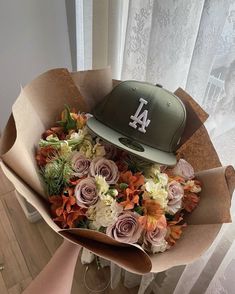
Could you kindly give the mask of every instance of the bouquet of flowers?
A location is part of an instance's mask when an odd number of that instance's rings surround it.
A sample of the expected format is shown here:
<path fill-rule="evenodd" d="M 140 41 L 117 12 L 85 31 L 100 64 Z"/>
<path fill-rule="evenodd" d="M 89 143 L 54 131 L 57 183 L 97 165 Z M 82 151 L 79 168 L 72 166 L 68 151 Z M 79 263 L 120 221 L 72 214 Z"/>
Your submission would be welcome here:
<path fill-rule="evenodd" d="M 201 186 L 199 181 L 195 179 L 193 167 L 186 161 L 182 159 L 172 168 L 143 160 L 104 141 L 90 132 L 86 126 L 86 122 L 90 115 L 86 113 L 71 112 L 67 105 L 57 125 L 50 128 L 43 133 L 37 150 L 36 159 L 45 187 L 51 207 L 51 214 L 54 220 L 62 229 L 71 228 L 85 228 L 100 231 L 119 242 L 133 244 L 137 243 L 146 251 L 150 253 L 162 252 L 173 246 L 182 233 L 182 229 L 186 224 L 183 217 L 185 213 L 191 212 L 198 205 Z"/>

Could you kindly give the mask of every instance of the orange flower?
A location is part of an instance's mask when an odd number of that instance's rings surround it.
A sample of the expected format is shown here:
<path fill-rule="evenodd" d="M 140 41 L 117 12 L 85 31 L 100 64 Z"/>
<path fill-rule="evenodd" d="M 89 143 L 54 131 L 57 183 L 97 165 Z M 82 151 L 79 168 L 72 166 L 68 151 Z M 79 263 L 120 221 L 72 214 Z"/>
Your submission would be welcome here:
<path fill-rule="evenodd" d="M 122 205 L 124 207 L 124 211 L 125 210 L 133 209 L 136 203 L 138 206 L 139 202 L 139 195 L 137 194 L 137 190 L 131 190 L 130 188 L 126 188 L 125 191 L 126 200 L 123 201 L 118 204 Z"/>
<path fill-rule="evenodd" d="M 120 175 L 119 179 L 119 183 L 124 183 L 128 185 L 128 187 L 123 191 L 118 195 L 120 195 L 124 196 L 124 200 L 120 203 L 124 208 L 124 210 L 133 209 L 136 204 L 138 205 L 139 203 L 139 196 L 140 190 L 138 190 L 144 183 L 144 176 L 140 173 L 136 173 L 134 174 L 133 175 L 131 171 L 127 171 L 125 172 L 121 172 Z"/>
<path fill-rule="evenodd" d="M 144 176 L 140 173 L 136 173 L 133 175 L 131 171 L 127 171 L 120 174 L 119 183 L 124 183 L 128 184 L 129 188 L 132 190 L 138 189 L 138 188 L 144 184 Z"/>
<path fill-rule="evenodd" d="M 64 139 L 66 135 L 65 136 L 63 127 L 57 126 L 59 127 L 53 127 L 48 130 L 47 130 L 42 134 L 42 138 L 45 140 L 49 135 L 55 135 L 61 140 L 63 140 Z"/>
<path fill-rule="evenodd" d="M 197 180 L 192 180 L 194 181 L 189 181 L 187 185 L 187 182 L 184 186 L 184 190 L 187 191 L 192 192 L 190 191 L 195 192 L 195 190 L 199 190 L 200 193 L 201 186 L 201 182 Z M 191 184 L 192 183 L 194 184 Z"/>
<path fill-rule="evenodd" d="M 164 213 L 162 208 L 158 202 L 154 200 L 148 199 L 146 199 L 144 200 L 143 201 L 144 215 L 139 217 L 139 220 L 142 226 L 148 231 L 152 231 L 156 229 L 158 227 L 162 229 L 162 228 L 166 227 L 166 221 Z"/>
<path fill-rule="evenodd" d="M 75 221 L 78 221 L 85 217 L 86 209 L 84 208 L 79 207 L 76 203 L 76 199 L 73 195 L 73 189 L 71 188 L 67 188 L 63 193 L 67 192 L 68 196 L 63 195 L 61 196 L 53 196 L 49 197 L 49 200 L 52 205 L 51 204 L 51 209 L 52 215 L 56 218 L 52 219 L 56 222 L 59 222 L 63 229 L 64 228 L 68 228 L 75 227 Z"/>
<path fill-rule="evenodd" d="M 172 176 L 174 177 L 169 177 L 169 181 L 175 181 L 181 184 L 185 183 L 185 179 L 183 177 L 177 176 Z"/>
<path fill-rule="evenodd" d="M 183 198 L 183 208 L 188 212 L 192 212 L 197 206 L 199 202 L 200 198 L 194 193 L 189 192 L 185 193 L 185 194 Z"/>
<path fill-rule="evenodd" d="M 167 230 L 168 230 L 166 238 L 166 240 L 170 246 L 173 246 L 176 242 L 179 238 L 180 239 L 182 232 L 182 228 L 186 227 L 186 224 L 179 225 L 178 223 L 182 221 L 184 219 L 181 217 L 179 217 L 178 220 L 170 221 L 168 223 Z"/>
<path fill-rule="evenodd" d="M 87 121 L 87 118 L 84 113 L 78 114 L 74 112 L 71 112 L 70 114 L 72 118 L 76 121 L 77 127 L 79 129 L 83 128 L 85 125 Z"/>
<path fill-rule="evenodd" d="M 36 159 L 38 166 L 42 167 L 46 165 L 50 160 L 50 158 L 55 156 L 57 152 L 57 150 L 51 146 L 44 146 L 46 147 L 42 147 L 37 150 Z"/>

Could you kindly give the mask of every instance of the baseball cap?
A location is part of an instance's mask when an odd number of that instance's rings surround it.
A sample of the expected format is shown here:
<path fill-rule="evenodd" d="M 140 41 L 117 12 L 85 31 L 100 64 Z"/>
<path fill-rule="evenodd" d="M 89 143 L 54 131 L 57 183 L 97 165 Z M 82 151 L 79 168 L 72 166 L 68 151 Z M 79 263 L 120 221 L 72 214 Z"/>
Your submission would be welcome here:
<path fill-rule="evenodd" d="M 93 112 L 93 116 L 87 122 L 88 128 L 98 136 L 112 144 L 133 154 L 141 157 L 146 160 L 169 166 L 176 164 L 176 158 L 175 153 L 184 129 L 186 120 L 186 110 L 184 105 L 180 99 L 175 95 L 159 85 L 155 85 L 144 82 L 134 81 L 124 81 L 119 84 L 103 99 L 101 103 L 96 106 Z"/>

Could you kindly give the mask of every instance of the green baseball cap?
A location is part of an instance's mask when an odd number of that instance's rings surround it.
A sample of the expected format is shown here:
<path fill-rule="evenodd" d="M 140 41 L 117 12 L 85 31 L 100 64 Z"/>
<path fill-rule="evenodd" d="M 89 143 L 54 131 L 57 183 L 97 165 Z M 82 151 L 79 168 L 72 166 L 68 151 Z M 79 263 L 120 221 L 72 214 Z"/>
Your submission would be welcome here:
<path fill-rule="evenodd" d="M 175 152 L 180 141 L 185 126 L 186 118 L 186 110 L 184 105 L 180 99 L 172 93 L 164 89 L 159 85 L 155 85 L 143 82 L 133 81 L 124 81 L 117 85 L 103 100 L 93 111 L 93 117 L 89 118 L 87 124 L 88 128 L 98 136 L 116 146 L 138 156 L 150 161 L 169 166 L 176 164 Z"/>

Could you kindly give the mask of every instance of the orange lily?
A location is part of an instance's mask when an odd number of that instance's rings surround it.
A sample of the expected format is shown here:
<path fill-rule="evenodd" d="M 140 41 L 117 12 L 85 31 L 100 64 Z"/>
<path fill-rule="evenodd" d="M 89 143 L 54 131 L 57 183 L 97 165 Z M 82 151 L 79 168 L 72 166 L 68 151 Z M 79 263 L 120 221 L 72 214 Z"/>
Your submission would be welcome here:
<path fill-rule="evenodd" d="M 71 188 L 67 188 L 64 192 L 66 191 L 68 193 L 68 197 L 63 194 L 62 196 L 56 196 L 56 195 L 49 197 L 49 201 L 52 203 L 51 208 L 52 215 L 55 217 L 53 220 L 60 223 L 63 228 L 67 228 L 68 227 L 70 228 L 75 226 L 75 221 L 77 221 L 81 219 L 85 216 L 86 210 L 85 208 L 82 208 L 77 205 L 75 197 L 73 195 L 73 189 Z"/>
<path fill-rule="evenodd" d="M 44 166 L 50 161 L 50 157 L 54 157 L 57 152 L 56 149 L 51 146 L 44 146 L 46 147 L 42 147 L 37 150 L 36 159 L 38 166 L 44 167 L 42 166 Z"/>
<path fill-rule="evenodd" d="M 199 196 L 194 193 L 188 192 L 184 194 L 183 201 L 183 207 L 187 212 L 191 212 L 196 208 L 198 204 L 200 199 Z"/>
<path fill-rule="evenodd" d="M 143 200 L 144 215 L 139 217 L 139 221 L 142 226 L 148 231 L 152 231 L 156 229 L 157 227 L 162 228 L 166 227 L 166 221 L 165 216 L 163 210 L 161 206 L 157 201 L 149 199 L 147 199 Z"/>
<path fill-rule="evenodd" d="M 178 220 L 170 221 L 168 221 L 168 225 L 167 228 L 168 232 L 167 234 L 166 241 L 170 244 L 168 245 L 173 246 L 176 242 L 179 238 L 180 239 L 182 232 L 182 228 L 186 227 L 186 224 L 179 225 L 178 223 L 184 219 L 181 217 L 179 217 Z"/>
<path fill-rule="evenodd" d="M 144 176 L 140 173 L 139 172 L 134 174 L 133 175 L 131 171 L 127 171 L 120 174 L 119 183 L 124 183 L 128 184 L 129 188 L 132 190 L 138 189 L 138 188 L 144 184 Z"/>
<path fill-rule="evenodd" d="M 139 196 L 137 193 L 136 195 L 137 191 L 138 190 L 134 190 L 134 191 L 129 188 L 126 188 L 125 190 L 126 200 L 125 200 L 119 203 L 124 207 L 124 211 L 125 210 L 133 209 L 136 203 L 138 206 L 139 202 Z"/>

